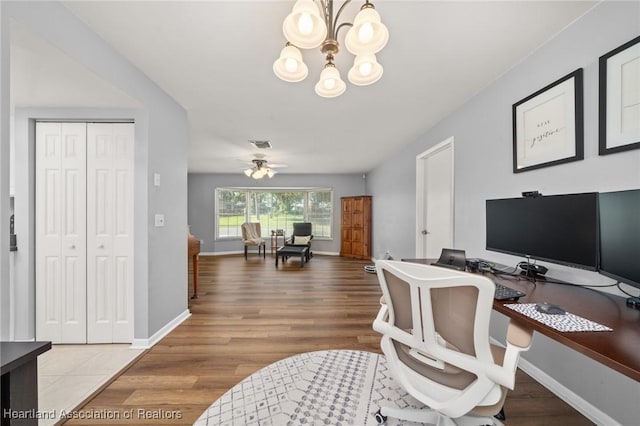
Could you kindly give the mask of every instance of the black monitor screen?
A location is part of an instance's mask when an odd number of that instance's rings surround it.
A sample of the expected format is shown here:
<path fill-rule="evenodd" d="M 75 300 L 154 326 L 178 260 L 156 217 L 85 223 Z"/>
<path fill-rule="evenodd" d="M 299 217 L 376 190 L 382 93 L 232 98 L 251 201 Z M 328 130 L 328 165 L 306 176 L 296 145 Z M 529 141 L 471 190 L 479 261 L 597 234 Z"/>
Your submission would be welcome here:
<path fill-rule="evenodd" d="M 599 197 L 600 213 L 600 273 L 626 283 L 640 288 L 640 190 L 632 190 L 606 193 L 601 193 Z"/>
<path fill-rule="evenodd" d="M 596 271 L 598 263 L 598 193 L 575 194 L 524 198 L 486 200 L 486 249 L 521 256 L 529 256 L 533 258 Z"/>

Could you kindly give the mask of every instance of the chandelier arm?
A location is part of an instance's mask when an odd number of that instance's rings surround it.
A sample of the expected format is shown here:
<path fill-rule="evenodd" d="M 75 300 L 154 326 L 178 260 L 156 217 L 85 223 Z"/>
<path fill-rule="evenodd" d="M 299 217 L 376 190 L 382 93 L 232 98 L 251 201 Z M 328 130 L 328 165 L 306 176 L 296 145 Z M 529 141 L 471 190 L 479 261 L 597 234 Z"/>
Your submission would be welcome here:
<path fill-rule="evenodd" d="M 327 27 L 327 34 L 331 34 L 332 28 L 332 24 L 331 20 L 332 14 L 332 0 L 317 0 L 320 4 L 320 6 L 322 10 L 325 23 Z"/>
<path fill-rule="evenodd" d="M 335 40 L 339 39 L 338 38 L 338 34 L 341 28 L 344 27 L 352 27 L 353 25 L 354 24 L 349 22 L 345 22 L 341 24 L 336 28 L 334 36 Z"/>
<path fill-rule="evenodd" d="M 332 35 L 333 35 L 335 40 L 337 40 L 338 33 L 340 28 L 341 27 L 346 24 L 351 25 L 353 24 L 348 23 L 344 23 L 336 27 L 339 18 L 344 8 L 349 4 L 351 0 L 345 0 L 341 6 L 336 14 L 332 27 L 333 30 L 335 27 L 335 30 Z"/>

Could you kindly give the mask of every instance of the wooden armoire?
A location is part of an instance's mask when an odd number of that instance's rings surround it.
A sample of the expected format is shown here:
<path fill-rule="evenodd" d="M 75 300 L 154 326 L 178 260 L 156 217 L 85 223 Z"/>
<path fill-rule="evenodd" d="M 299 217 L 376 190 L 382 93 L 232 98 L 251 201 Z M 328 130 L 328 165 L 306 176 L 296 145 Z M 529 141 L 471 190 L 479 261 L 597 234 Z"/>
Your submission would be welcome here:
<path fill-rule="evenodd" d="M 342 216 L 341 223 L 341 248 L 340 255 L 346 257 L 360 259 L 371 259 L 371 214 L 372 196 L 354 196 L 352 197 L 341 197 Z"/>

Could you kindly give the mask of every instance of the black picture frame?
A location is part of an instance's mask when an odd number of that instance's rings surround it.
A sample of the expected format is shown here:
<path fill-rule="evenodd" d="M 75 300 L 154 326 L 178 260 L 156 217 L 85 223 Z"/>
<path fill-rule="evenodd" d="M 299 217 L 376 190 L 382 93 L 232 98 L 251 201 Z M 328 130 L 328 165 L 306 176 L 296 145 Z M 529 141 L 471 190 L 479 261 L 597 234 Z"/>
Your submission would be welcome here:
<path fill-rule="evenodd" d="M 605 155 L 637 149 L 640 149 L 640 126 L 634 131 L 624 131 L 623 126 L 623 111 L 622 98 L 624 82 L 623 64 L 628 64 L 632 61 L 640 61 L 640 35 L 626 43 L 612 50 L 599 58 L 599 155 Z"/>
<path fill-rule="evenodd" d="M 512 105 L 513 141 L 513 172 L 518 173 L 580 160 L 584 158 L 583 72 L 582 67 L 568 74 Z"/>

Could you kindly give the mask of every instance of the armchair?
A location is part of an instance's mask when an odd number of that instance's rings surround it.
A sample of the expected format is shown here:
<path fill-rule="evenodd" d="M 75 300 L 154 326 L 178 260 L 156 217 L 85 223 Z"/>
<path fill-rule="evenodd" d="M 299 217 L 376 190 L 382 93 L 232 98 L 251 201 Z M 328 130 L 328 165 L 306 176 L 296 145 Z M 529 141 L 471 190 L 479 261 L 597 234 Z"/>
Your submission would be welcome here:
<path fill-rule="evenodd" d="M 258 246 L 258 254 L 263 253 L 263 258 L 266 258 L 266 244 L 265 240 L 261 236 L 261 227 L 260 223 L 243 223 L 241 227 L 243 244 L 244 244 L 244 255 L 247 260 L 247 250 L 249 246 Z"/>
<path fill-rule="evenodd" d="M 285 245 L 294 246 L 307 246 L 308 248 L 307 256 L 306 261 L 308 261 L 313 255 L 311 251 L 311 240 L 313 239 L 312 228 L 312 223 L 306 222 L 300 222 L 298 223 L 293 223 L 293 229 L 292 236 L 285 243 Z"/>
<path fill-rule="evenodd" d="M 502 410 L 508 389 L 514 389 L 515 374 L 520 353 L 529 349 L 533 331 L 511 320 L 508 327 L 506 348 L 489 343 L 489 324 L 495 286 L 487 277 L 437 267 L 405 262 L 378 260 L 376 264 L 377 274 L 382 290 L 381 307 L 372 327 L 382 334 L 381 345 L 392 376 L 409 394 L 430 408 L 413 410 L 382 406 L 376 414 L 376 419 L 380 425 L 386 421 L 387 416 L 412 421 L 441 425 L 502 424 L 494 418 L 504 414 Z"/>

